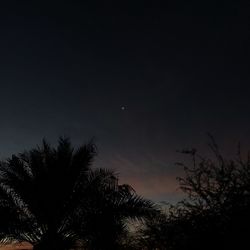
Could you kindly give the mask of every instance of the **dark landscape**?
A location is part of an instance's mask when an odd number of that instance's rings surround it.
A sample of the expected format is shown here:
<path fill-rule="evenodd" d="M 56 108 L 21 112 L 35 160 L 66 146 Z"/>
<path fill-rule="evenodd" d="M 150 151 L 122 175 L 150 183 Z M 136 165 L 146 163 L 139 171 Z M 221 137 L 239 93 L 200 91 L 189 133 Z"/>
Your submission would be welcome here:
<path fill-rule="evenodd" d="M 241 0 L 215 1 L 140 1 L 23 1 L 11 0 L 0 4 L 0 109 L 1 113 L 0 132 L 0 250 L 20 249 L 49 250 L 174 250 L 247 249 L 249 244 L 250 202 L 250 88 L 249 59 L 250 46 L 249 25 L 250 2 Z"/>

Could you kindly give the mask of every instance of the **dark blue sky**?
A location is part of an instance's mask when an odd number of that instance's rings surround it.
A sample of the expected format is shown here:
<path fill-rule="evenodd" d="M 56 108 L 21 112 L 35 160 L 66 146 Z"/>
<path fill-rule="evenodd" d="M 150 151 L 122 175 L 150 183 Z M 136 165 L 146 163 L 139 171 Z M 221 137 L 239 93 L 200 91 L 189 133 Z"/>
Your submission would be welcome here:
<path fill-rule="evenodd" d="M 150 198 L 172 201 L 178 199 L 175 177 L 183 172 L 173 164 L 181 159 L 175 150 L 190 147 L 199 147 L 204 152 L 207 140 L 206 133 L 211 132 L 228 155 L 236 149 L 237 142 L 241 141 L 244 147 L 249 147 L 250 130 L 249 42 L 249 4 L 244 1 L 176 1 L 135 1 L 131 2 L 109 1 L 102 4 L 92 1 L 49 2 L 39 1 L 11 1 L 5 6 L 1 6 L 0 27 L 0 109 L 1 113 L 0 134 L 0 146 L 1 158 L 38 144 L 44 136 L 53 143 L 59 135 L 66 135 L 72 138 L 73 143 L 78 144 L 95 136 L 100 153 L 95 165 L 116 169 L 120 174 L 122 181 L 128 182 L 140 193 Z"/>

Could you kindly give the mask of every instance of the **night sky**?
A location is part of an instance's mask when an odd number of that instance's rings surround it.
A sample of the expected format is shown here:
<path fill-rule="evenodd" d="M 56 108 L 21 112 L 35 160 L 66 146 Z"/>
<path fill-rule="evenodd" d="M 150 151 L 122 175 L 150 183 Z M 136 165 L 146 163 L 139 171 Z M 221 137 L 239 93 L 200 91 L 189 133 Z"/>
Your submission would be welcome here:
<path fill-rule="evenodd" d="M 76 146 L 94 137 L 100 151 L 94 166 L 116 169 L 122 181 L 132 185 L 138 193 L 155 200 L 176 201 L 181 194 L 177 189 L 176 176 L 181 174 L 182 170 L 173 163 L 183 158 L 175 150 L 191 147 L 197 147 L 204 151 L 207 141 L 206 132 L 212 133 L 227 155 L 234 151 L 239 140 L 243 147 L 250 148 L 250 135 L 249 32 L 249 1 L 161 1 L 132 1 L 103 1 L 102 3 L 93 1 L 50 1 L 8 1 L 8 6 L 0 6 L 0 110 L 1 114 L 0 131 L 0 158 L 6 157 L 39 144 L 44 136 L 54 144 L 60 135 L 69 136 Z"/>

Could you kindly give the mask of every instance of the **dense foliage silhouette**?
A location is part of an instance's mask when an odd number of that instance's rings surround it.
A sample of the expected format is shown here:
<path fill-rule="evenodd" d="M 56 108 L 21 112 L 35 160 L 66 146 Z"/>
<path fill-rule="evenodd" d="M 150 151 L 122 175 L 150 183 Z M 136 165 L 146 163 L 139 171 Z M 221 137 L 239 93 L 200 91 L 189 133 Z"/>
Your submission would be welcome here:
<path fill-rule="evenodd" d="M 196 150 L 186 150 L 182 152 L 191 156 L 191 164 L 181 164 L 184 168 L 185 176 L 178 179 L 180 183 L 180 188 L 187 194 L 187 198 L 183 200 L 174 206 L 170 205 L 159 215 L 151 219 L 147 220 L 146 226 L 141 231 L 140 240 L 138 246 L 145 249 L 202 249 L 206 250 L 211 249 L 246 249 L 249 244 L 250 224 L 250 154 L 244 162 L 239 151 L 235 160 L 226 160 L 220 153 L 217 145 L 211 137 L 210 148 L 215 155 L 210 159 L 199 155 Z"/>
<path fill-rule="evenodd" d="M 34 250 L 39 250 L 100 249 L 122 249 L 128 232 L 127 219 L 140 219 L 150 216 L 155 211 L 153 203 L 137 195 L 129 185 L 119 185 L 117 176 L 112 171 L 104 169 L 94 169 L 90 167 L 96 154 L 96 146 L 91 142 L 84 145 L 75 150 L 68 139 L 60 138 L 57 148 L 52 147 L 45 141 L 38 147 L 13 156 L 9 159 L 0 163 L 0 235 L 2 242 L 25 241 L 29 242 L 34 246 Z"/>
<path fill-rule="evenodd" d="M 69 140 L 60 137 L 57 148 L 52 147 L 45 141 L 37 148 L 15 155 L 0 163 L 0 238 L 2 242 L 25 241 L 29 242 L 33 245 L 35 250 L 65 250 L 74 249 L 97 250 L 115 249 L 138 250 L 171 250 L 245 249 L 249 243 L 248 236 L 250 232 L 250 153 L 247 159 L 243 160 L 239 149 L 236 159 L 228 160 L 221 155 L 217 145 L 211 137 L 210 147 L 214 156 L 210 158 L 200 156 L 195 149 L 181 151 L 192 158 L 187 164 L 179 163 L 184 169 L 185 177 L 178 178 L 181 188 L 187 197 L 175 205 L 164 205 L 160 211 L 152 202 L 137 195 L 130 185 L 119 185 L 117 177 L 113 171 L 105 169 L 92 169 L 91 165 L 96 154 L 96 146 L 91 142 L 74 150 Z M 131 231 L 131 220 L 134 224 L 140 230 Z"/>

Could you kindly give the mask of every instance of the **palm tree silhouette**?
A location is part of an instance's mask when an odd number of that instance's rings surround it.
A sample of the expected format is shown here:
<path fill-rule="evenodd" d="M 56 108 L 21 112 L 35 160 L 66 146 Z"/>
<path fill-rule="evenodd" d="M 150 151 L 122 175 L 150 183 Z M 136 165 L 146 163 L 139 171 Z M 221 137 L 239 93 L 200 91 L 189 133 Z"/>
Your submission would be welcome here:
<path fill-rule="evenodd" d="M 62 250 L 77 249 L 80 245 L 88 249 L 118 249 L 122 242 L 122 236 L 126 235 L 127 228 L 126 219 L 140 219 L 150 215 L 154 212 L 153 203 L 137 195 L 129 185 L 119 185 L 117 176 L 110 170 L 90 168 L 97 151 L 95 145 L 91 142 L 80 147 L 76 150 L 72 147 L 69 139 L 60 137 L 57 148 L 53 148 L 44 140 L 41 147 L 27 151 L 18 155 L 14 155 L 9 159 L 0 163 L 0 236 L 3 242 L 20 241 L 28 241 L 34 246 L 34 250 L 44 249 L 49 250 Z"/>

